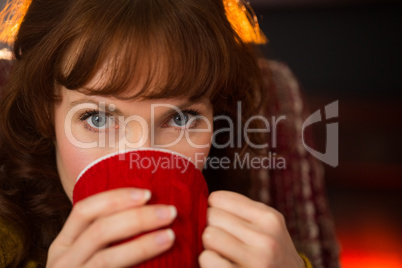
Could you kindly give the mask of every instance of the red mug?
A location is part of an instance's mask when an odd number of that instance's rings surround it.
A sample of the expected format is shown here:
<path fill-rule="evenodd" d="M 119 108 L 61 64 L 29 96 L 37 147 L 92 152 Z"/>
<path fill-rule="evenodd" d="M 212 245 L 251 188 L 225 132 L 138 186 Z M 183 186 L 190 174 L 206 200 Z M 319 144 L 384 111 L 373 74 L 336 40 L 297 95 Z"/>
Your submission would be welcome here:
<path fill-rule="evenodd" d="M 78 177 L 73 192 L 73 204 L 87 197 L 104 191 L 126 187 L 132 187 L 148 189 L 152 192 L 152 196 L 147 204 L 161 204 L 174 205 L 177 209 L 177 217 L 169 227 L 174 231 L 176 239 L 172 248 L 158 256 L 135 266 L 143 268 L 160 267 L 172 268 L 183 267 L 199 267 L 198 258 L 203 249 L 201 237 L 206 225 L 206 218 L 208 190 L 205 180 L 201 172 L 187 157 L 171 151 L 158 149 L 137 149 L 118 153 L 110 154 L 95 161 L 86 167 Z"/>

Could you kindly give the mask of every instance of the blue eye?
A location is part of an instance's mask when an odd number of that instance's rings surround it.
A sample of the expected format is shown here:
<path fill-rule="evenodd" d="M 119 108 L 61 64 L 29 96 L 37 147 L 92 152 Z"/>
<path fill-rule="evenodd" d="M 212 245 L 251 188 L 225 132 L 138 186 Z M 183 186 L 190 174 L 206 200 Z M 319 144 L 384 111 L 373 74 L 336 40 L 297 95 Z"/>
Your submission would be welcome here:
<path fill-rule="evenodd" d="M 181 114 L 183 115 L 178 114 L 173 117 L 173 119 L 174 123 L 179 126 L 184 126 L 188 123 L 189 119 L 189 116 L 186 114 Z"/>
<path fill-rule="evenodd" d="M 198 122 L 199 112 L 192 110 L 184 110 L 186 111 L 182 111 L 182 113 L 178 113 L 174 114 L 168 121 L 166 125 L 178 128 L 191 128 L 196 126 Z"/>
<path fill-rule="evenodd" d="M 93 115 L 88 118 L 87 121 L 90 126 L 96 128 L 105 128 L 105 126 L 107 123 L 108 119 L 106 115 L 104 114 L 99 114 L 101 113 L 94 115 Z"/>
<path fill-rule="evenodd" d="M 114 119 L 115 118 L 105 113 L 95 110 L 91 110 L 83 113 L 79 118 L 80 120 L 84 122 L 85 121 L 88 127 L 95 130 L 105 129 L 110 128 L 112 123 Z"/>

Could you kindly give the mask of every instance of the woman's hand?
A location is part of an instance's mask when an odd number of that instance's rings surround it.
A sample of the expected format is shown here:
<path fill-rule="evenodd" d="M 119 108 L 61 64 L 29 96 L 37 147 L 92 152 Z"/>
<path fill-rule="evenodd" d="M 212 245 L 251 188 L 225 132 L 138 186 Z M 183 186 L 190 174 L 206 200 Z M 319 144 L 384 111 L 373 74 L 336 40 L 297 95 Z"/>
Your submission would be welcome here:
<path fill-rule="evenodd" d="M 165 205 L 143 205 L 150 199 L 150 192 L 145 190 L 126 188 L 104 192 L 90 197 L 77 203 L 73 208 L 71 213 L 62 230 L 51 245 L 48 254 L 47 267 L 125 267 L 138 264 L 160 254 L 168 249 L 173 245 L 174 237 L 173 231 L 169 229 L 155 231 L 128 242 L 112 246 L 110 244 L 129 238 L 141 233 L 159 228 L 170 224 L 176 216 L 176 211 L 174 207 Z"/>
<path fill-rule="evenodd" d="M 207 225 L 202 238 L 205 249 L 199 257 L 199 262 L 202 267 L 212 268 L 217 267 L 221 268 L 232 267 L 273 268 L 294 268 L 304 267 L 304 263 L 298 254 L 287 230 L 283 216 L 277 211 L 261 203 L 253 201 L 246 197 L 236 193 L 224 191 L 219 191 L 211 194 L 209 198 L 209 205 L 207 217 Z"/>

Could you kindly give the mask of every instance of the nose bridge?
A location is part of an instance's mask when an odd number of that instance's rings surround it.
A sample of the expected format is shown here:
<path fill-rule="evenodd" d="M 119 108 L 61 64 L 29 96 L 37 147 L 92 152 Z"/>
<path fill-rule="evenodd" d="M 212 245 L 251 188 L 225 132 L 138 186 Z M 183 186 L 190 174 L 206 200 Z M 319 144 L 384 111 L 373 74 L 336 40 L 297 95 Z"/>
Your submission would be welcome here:
<path fill-rule="evenodd" d="M 125 142 L 124 146 L 129 149 L 148 148 L 152 146 L 151 137 L 151 123 L 149 119 L 145 120 L 145 118 L 137 116 L 134 116 L 125 122 L 125 126 L 124 137 L 120 142 Z"/>

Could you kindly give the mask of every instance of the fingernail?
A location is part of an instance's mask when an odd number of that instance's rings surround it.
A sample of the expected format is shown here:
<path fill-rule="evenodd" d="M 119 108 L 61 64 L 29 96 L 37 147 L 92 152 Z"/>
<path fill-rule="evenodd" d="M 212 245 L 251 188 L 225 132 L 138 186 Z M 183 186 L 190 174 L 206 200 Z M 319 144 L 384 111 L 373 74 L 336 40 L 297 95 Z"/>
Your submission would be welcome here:
<path fill-rule="evenodd" d="M 175 239 L 175 235 L 172 229 L 168 229 L 164 231 L 157 234 L 155 238 L 157 244 L 162 245 L 166 244 Z"/>
<path fill-rule="evenodd" d="M 145 190 L 144 192 L 144 196 L 146 196 L 143 198 L 147 201 L 151 199 L 151 191 L 149 190 Z"/>
<path fill-rule="evenodd" d="M 173 206 L 167 206 L 165 207 L 160 207 L 156 209 L 156 214 L 159 219 L 168 219 L 175 218 L 177 215 L 177 211 L 175 207 Z"/>
<path fill-rule="evenodd" d="M 175 206 L 169 206 L 169 207 L 171 214 L 171 218 L 176 218 L 177 214 L 177 210 Z"/>
<path fill-rule="evenodd" d="M 131 197 L 132 199 L 138 201 L 143 200 L 148 201 L 151 197 L 151 192 L 148 190 L 134 190 L 133 192 L 132 190 Z"/>

